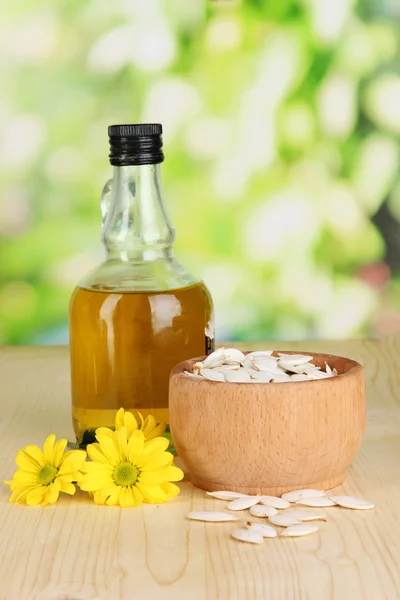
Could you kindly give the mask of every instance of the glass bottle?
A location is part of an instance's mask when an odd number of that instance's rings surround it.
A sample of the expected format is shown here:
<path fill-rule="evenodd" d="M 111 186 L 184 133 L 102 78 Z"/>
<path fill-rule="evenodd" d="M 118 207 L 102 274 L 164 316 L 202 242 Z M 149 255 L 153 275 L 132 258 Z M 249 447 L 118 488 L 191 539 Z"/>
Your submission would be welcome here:
<path fill-rule="evenodd" d="M 70 303 L 69 318 L 73 424 L 78 443 L 84 445 L 94 440 L 93 433 L 98 426 L 113 426 L 117 410 L 122 406 L 127 410 L 139 410 L 143 416 L 153 414 L 157 422 L 168 422 L 168 387 L 170 370 L 180 361 L 210 353 L 214 344 L 213 306 L 210 294 L 203 282 L 189 273 L 173 256 L 173 246 L 175 235 L 164 206 L 160 180 L 160 164 L 164 159 L 162 148 L 162 126 L 158 124 L 110 125 L 110 162 L 113 167 L 113 177 L 103 188 L 102 205 L 103 219 L 102 240 L 107 252 L 106 260 L 80 282 L 73 293 Z"/>

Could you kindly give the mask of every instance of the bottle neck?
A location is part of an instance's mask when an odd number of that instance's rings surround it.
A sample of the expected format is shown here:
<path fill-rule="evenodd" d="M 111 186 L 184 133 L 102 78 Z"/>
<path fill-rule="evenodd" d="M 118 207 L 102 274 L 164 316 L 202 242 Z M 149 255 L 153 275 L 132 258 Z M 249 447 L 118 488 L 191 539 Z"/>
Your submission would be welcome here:
<path fill-rule="evenodd" d="M 104 195 L 102 199 L 103 217 L 102 241 L 106 248 L 109 259 L 137 262 L 171 258 L 173 253 L 174 231 L 164 207 L 160 178 L 160 164 L 155 164 L 147 165 L 114 167 L 112 183 L 108 188 L 106 194 L 109 200 Z"/>

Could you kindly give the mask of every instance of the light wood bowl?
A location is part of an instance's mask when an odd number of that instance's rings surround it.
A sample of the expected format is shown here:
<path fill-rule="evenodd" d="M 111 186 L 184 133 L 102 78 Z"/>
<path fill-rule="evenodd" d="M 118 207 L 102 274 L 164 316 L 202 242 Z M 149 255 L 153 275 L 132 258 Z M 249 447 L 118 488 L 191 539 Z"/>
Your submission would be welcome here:
<path fill-rule="evenodd" d="M 314 364 L 323 368 L 326 362 L 340 373 L 337 377 L 306 382 L 274 383 L 226 383 L 192 378 L 184 374 L 184 370 L 192 371 L 193 363 L 205 357 L 182 362 L 173 369 L 170 379 L 169 406 L 171 434 L 177 451 L 189 470 L 193 484 L 208 491 L 229 490 L 252 494 L 280 495 L 285 492 L 307 487 L 329 489 L 343 483 L 347 469 L 359 450 L 364 433 L 366 413 L 364 372 L 360 364 L 347 358 L 323 354 L 312 354 Z"/>

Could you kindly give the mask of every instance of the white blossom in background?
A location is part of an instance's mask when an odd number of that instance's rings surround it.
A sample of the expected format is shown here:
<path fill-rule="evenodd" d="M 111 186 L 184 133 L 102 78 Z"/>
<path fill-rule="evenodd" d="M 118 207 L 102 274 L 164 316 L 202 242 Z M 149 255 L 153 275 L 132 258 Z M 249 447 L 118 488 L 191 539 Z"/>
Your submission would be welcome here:
<path fill-rule="evenodd" d="M 353 184 L 357 194 L 365 209 L 369 215 L 373 215 L 378 209 L 393 185 L 398 174 L 400 166 L 400 148 L 397 140 L 383 135 L 379 133 L 371 133 L 362 143 L 359 149 L 352 178 Z"/>
<path fill-rule="evenodd" d="M 320 88 L 317 100 L 317 105 L 318 115 L 322 131 L 329 136 L 345 139 L 349 137 L 353 131 L 356 124 L 358 114 L 357 97 L 357 85 L 354 79 L 339 73 L 334 73 L 325 79 Z"/>
<path fill-rule="evenodd" d="M 279 270 L 276 284 L 279 297 L 284 301 L 289 301 L 300 309 L 307 315 L 324 314 L 327 306 L 332 304 L 333 300 L 333 283 L 328 274 L 319 270 L 314 266 L 311 257 L 302 257 L 298 260 L 294 254 L 292 259 L 284 269 Z"/>
<path fill-rule="evenodd" d="M 192 84 L 177 76 L 168 76 L 159 79 L 150 87 L 144 103 L 144 111 L 142 117 L 142 122 L 161 122 L 163 125 L 164 134 L 170 142 L 179 129 L 185 124 L 196 118 L 202 111 L 202 101 L 197 90 Z"/>
<path fill-rule="evenodd" d="M 38 116 L 33 114 L 17 114 L 12 116 L 1 125 L 0 148 L 0 168 L 17 170 L 28 167 L 32 161 L 38 157 L 44 145 L 46 132 L 44 120 Z M 24 144 L 20 143 L 23 138 Z"/>
<path fill-rule="evenodd" d="M 287 189 L 272 195 L 252 211 L 243 228 L 244 244 L 247 254 L 253 261 L 268 263 L 293 254 L 309 253 L 313 247 L 319 230 L 318 216 L 313 209 L 313 201 L 300 190 L 292 189 Z"/>
<path fill-rule="evenodd" d="M 306 147 L 311 144 L 313 139 L 316 134 L 316 125 L 315 118 L 310 106 L 305 103 L 299 102 L 295 102 L 282 109 L 280 120 L 280 132 L 285 142 L 291 147 L 300 149 Z"/>
<path fill-rule="evenodd" d="M 352 10 L 356 0 L 302 0 L 310 8 L 311 23 L 312 29 L 316 37 L 321 41 L 328 45 L 338 42 L 342 34 L 347 21 L 351 15 Z"/>
<path fill-rule="evenodd" d="M 240 21 L 232 15 L 228 16 L 222 14 L 222 15 L 212 20 L 209 25 L 206 32 L 206 44 L 211 52 L 220 52 L 234 50 L 240 45 L 242 36 L 242 30 Z"/>
<path fill-rule="evenodd" d="M 347 279 L 342 281 L 339 278 L 335 283 L 332 302 L 326 306 L 324 314 L 316 319 L 316 325 L 319 336 L 323 339 L 343 339 L 351 337 L 352 333 L 362 326 L 376 308 L 377 304 L 377 299 L 375 294 L 371 287 L 360 281 Z"/>
<path fill-rule="evenodd" d="M 371 81 L 366 91 L 364 99 L 364 104 L 367 112 L 370 117 L 377 125 L 386 129 L 392 133 L 400 134 L 400 76 L 393 74 L 383 74 Z"/>
<path fill-rule="evenodd" d="M 188 154 L 198 159 L 209 159 L 220 156 L 226 152 L 230 152 L 229 141 L 229 137 L 230 123 L 228 119 L 223 117 L 202 116 L 187 125 L 184 129 L 183 134 L 183 141 Z"/>
<path fill-rule="evenodd" d="M 39 65 L 49 59 L 54 52 L 59 42 L 60 26 L 56 11 L 47 10 L 29 14 L 16 22 L 15 20 L 9 22 L 5 19 L 0 22 L 0 49 L 1 55 L 9 60 L 28 65 Z"/>
<path fill-rule="evenodd" d="M 32 223 L 33 211 L 32 201 L 30 195 L 29 190 L 21 184 L 15 184 L 10 186 L 3 188 L 0 195 L 0 236 L 4 237 L 12 237 L 16 235 L 20 235 L 26 231 Z"/>
<path fill-rule="evenodd" d="M 44 169 L 48 177 L 54 181 L 61 182 L 76 181 L 80 181 L 86 170 L 86 164 L 85 157 L 77 148 L 69 146 L 64 146 L 57 149 L 49 156 L 44 165 Z"/>
<path fill-rule="evenodd" d="M 320 210 L 327 226 L 334 232 L 350 237 L 356 233 L 364 226 L 366 219 L 366 215 L 361 203 L 358 199 L 353 188 L 344 181 L 334 181 L 320 197 Z"/>
<path fill-rule="evenodd" d="M 166 21 L 159 21 L 144 27 L 135 24 L 119 26 L 101 36 L 94 44 L 88 56 L 89 67 L 95 71 L 109 73 L 117 71 L 127 64 L 131 64 L 145 71 L 161 71 L 168 68 L 175 60 L 177 51 L 175 39 Z"/>
<path fill-rule="evenodd" d="M 337 51 L 337 56 L 336 65 L 340 71 L 356 78 L 368 75 L 376 69 L 379 64 L 379 60 L 378 51 L 373 42 L 369 24 L 362 22 L 354 13 L 346 27 L 347 35 L 341 38 Z"/>

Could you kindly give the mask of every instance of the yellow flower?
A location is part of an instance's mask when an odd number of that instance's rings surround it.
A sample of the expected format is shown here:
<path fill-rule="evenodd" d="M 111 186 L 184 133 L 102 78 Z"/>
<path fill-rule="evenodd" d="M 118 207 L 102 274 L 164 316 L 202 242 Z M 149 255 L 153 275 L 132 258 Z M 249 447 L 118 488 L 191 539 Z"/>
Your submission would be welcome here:
<path fill-rule="evenodd" d="M 92 493 L 97 504 L 118 505 L 125 507 L 140 506 L 142 502 L 151 503 L 163 503 L 179 494 L 179 487 L 170 482 L 182 480 L 184 474 L 181 469 L 174 466 L 172 453 L 166 451 L 169 444 L 167 438 L 161 437 L 146 441 L 143 431 L 137 429 L 128 438 L 126 428 L 124 426 L 110 434 L 96 431 L 96 436 L 98 443 L 88 445 L 87 452 L 92 462 L 87 462 L 84 468 L 85 474 L 79 484 L 81 489 Z"/>
<path fill-rule="evenodd" d="M 140 412 L 137 412 L 141 422 L 140 425 L 134 415 L 130 412 L 126 411 L 122 408 L 120 408 L 115 419 L 115 430 L 118 430 L 125 426 L 128 439 L 135 431 L 140 430 L 143 432 L 146 440 L 150 440 L 159 437 L 163 436 L 167 425 L 164 422 L 157 425 L 153 415 L 148 415 L 144 420 Z M 108 428 L 102 427 L 96 430 L 96 434 L 112 436 L 112 430 Z"/>
<path fill-rule="evenodd" d="M 86 459 L 86 452 L 82 450 L 74 450 L 64 453 L 67 443 L 67 439 L 60 439 L 55 444 L 55 435 L 49 435 L 44 444 L 43 451 L 35 445 L 29 445 L 24 449 L 19 450 L 15 460 L 19 469 L 14 473 L 12 481 L 4 481 L 10 486 L 12 493 L 10 497 L 10 502 L 32 505 L 45 505 L 55 503 L 58 499 L 60 491 L 71 495 L 75 494 L 76 489 L 72 482 L 77 481 L 82 477 L 80 471 Z"/>

